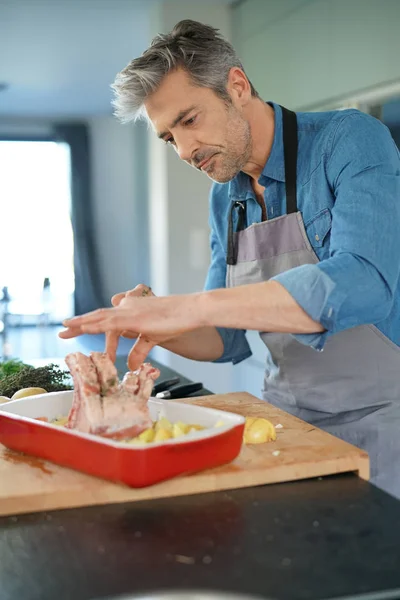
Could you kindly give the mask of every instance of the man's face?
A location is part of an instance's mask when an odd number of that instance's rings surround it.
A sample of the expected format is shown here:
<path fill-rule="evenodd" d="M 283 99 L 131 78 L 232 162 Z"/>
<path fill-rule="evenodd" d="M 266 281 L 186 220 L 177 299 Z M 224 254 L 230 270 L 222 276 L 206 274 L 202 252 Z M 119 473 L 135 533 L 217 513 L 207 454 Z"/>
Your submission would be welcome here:
<path fill-rule="evenodd" d="M 246 164 L 252 152 L 252 143 L 249 123 L 243 118 L 239 109 L 233 104 L 228 104 L 208 88 L 194 86 L 185 70 L 179 69 L 168 74 L 158 89 L 144 102 L 147 114 L 158 136 L 166 142 L 173 145 L 180 158 L 192 166 L 206 173 L 212 180 L 222 183 L 230 181 Z"/>

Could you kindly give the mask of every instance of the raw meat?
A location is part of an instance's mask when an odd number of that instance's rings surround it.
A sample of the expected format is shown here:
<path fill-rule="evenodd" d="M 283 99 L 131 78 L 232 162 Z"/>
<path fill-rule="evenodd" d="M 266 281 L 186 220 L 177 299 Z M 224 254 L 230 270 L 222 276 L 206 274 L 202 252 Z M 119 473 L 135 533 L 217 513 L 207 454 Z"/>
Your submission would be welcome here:
<path fill-rule="evenodd" d="M 77 352 L 67 355 L 65 359 L 74 381 L 74 393 L 72 406 L 68 418 L 67 427 L 84 432 L 117 439 L 135 437 L 152 424 L 147 404 L 153 387 L 154 381 L 160 375 L 159 370 L 148 363 L 144 363 L 136 372 L 127 372 L 120 384 L 117 370 L 106 354 L 94 352 L 88 356 Z"/>

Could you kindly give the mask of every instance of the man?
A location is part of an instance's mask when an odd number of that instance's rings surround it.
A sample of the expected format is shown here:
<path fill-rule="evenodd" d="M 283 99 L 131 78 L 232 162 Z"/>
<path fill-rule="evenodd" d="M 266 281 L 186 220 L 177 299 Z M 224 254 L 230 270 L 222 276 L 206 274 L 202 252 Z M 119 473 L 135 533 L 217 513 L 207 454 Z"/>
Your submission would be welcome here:
<path fill-rule="evenodd" d="M 170 34 L 157 36 L 144 54 L 130 63 L 118 76 L 114 85 L 116 113 L 124 122 L 147 117 L 157 135 L 192 166 L 203 171 L 215 182 L 211 192 L 210 214 L 212 259 L 204 293 L 158 298 L 144 285 L 112 298 L 114 308 L 104 309 L 66 321 L 65 339 L 84 333 L 107 332 L 107 351 L 114 357 L 119 334 L 139 338 L 128 360 L 132 370 L 140 364 L 155 343 L 194 360 L 237 363 L 251 355 L 244 333 L 246 329 L 258 330 L 269 351 L 263 393 L 266 400 L 370 452 L 373 482 L 400 497 L 400 477 L 396 469 L 400 453 L 400 242 L 400 155 L 387 129 L 378 120 L 354 110 L 319 113 L 294 113 L 274 103 L 265 103 L 256 93 L 233 49 L 213 28 L 193 21 L 181 21 Z"/>

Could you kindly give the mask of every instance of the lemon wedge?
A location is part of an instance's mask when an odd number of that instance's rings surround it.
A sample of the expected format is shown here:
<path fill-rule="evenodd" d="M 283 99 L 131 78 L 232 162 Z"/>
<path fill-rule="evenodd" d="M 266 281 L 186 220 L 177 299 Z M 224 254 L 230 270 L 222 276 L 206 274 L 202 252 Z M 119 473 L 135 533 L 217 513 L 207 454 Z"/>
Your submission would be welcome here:
<path fill-rule="evenodd" d="M 276 440 L 276 433 L 274 425 L 271 422 L 264 418 L 248 417 L 246 419 L 243 440 L 245 444 L 257 444 L 269 442 Z"/>

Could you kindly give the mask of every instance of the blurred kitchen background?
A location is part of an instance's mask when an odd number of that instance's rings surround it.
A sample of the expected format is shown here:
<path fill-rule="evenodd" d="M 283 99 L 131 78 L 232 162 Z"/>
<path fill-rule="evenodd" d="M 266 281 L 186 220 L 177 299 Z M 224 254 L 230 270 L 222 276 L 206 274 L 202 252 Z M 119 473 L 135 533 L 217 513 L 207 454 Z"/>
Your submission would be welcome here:
<path fill-rule="evenodd" d="M 217 26 L 235 46 L 252 81 L 265 100 L 274 100 L 294 110 L 320 110 L 356 107 L 384 121 L 400 146 L 400 0 L 181 0 L 0 0 L 0 356 L 27 360 L 61 358 L 71 350 L 103 349 L 103 339 L 91 336 L 67 342 L 56 338 L 63 318 L 109 304 L 112 295 L 141 283 L 150 284 L 157 295 L 187 293 L 202 290 L 209 261 L 208 196 L 211 180 L 180 162 L 172 149 L 159 142 L 144 123 L 123 126 L 112 116 L 110 83 L 130 59 L 141 54 L 156 33 L 169 31 L 177 21 L 188 17 Z M 260 396 L 265 350 L 255 331 L 248 334 L 254 356 L 237 366 L 194 363 L 157 348 L 152 356 L 216 392 L 244 390 Z M 126 353 L 131 343 L 122 339 L 119 352 Z"/>

